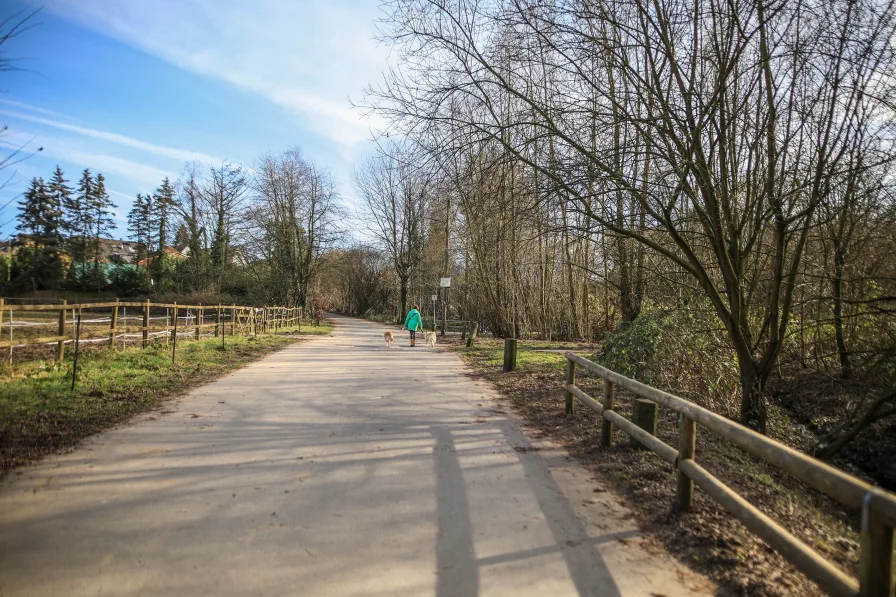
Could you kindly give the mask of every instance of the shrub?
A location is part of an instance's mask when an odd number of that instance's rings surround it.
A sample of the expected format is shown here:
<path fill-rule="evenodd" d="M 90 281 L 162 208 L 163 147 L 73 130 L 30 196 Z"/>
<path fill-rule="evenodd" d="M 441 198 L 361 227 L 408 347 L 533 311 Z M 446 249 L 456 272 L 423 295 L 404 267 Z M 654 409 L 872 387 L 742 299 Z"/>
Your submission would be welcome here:
<path fill-rule="evenodd" d="M 622 326 L 614 333 L 608 333 L 604 339 L 601 361 L 603 365 L 623 375 L 675 394 L 722 414 L 733 416 L 738 412 L 739 376 L 734 353 L 728 346 L 726 338 L 709 306 L 693 301 L 688 303 L 684 302 L 672 309 L 645 308 L 635 321 Z"/>
<path fill-rule="evenodd" d="M 141 295 L 147 293 L 149 289 L 146 276 L 144 272 L 138 268 L 131 266 L 117 266 L 109 269 L 109 281 L 114 290 L 122 297 L 129 297 Z"/>

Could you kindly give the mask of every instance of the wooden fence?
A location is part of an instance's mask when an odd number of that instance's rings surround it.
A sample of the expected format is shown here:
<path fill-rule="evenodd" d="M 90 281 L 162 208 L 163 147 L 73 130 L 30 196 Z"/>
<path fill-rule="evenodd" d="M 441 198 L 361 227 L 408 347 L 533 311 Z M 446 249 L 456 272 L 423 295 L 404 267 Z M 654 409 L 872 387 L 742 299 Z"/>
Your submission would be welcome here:
<path fill-rule="evenodd" d="M 146 347 L 154 343 L 172 344 L 173 357 L 179 340 L 219 336 L 224 343 L 226 336 L 245 336 L 275 332 L 283 328 L 302 325 L 301 309 L 285 307 L 255 307 L 232 305 L 180 305 L 176 303 L 128 302 L 119 301 L 72 304 L 67 303 L 22 305 L 5 304 L 0 298 L 0 349 L 8 353 L 2 356 L 12 364 L 15 354 L 24 358 L 51 357 L 60 362 L 64 358 L 67 346 L 100 346 L 113 348 L 135 346 Z"/>
<path fill-rule="evenodd" d="M 600 441 L 602 448 L 612 444 L 613 427 L 617 426 L 642 445 L 676 468 L 678 476 L 675 507 L 682 512 L 691 509 L 694 483 L 813 581 L 827 594 L 837 596 L 892 597 L 894 593 L 894 528 L 896 524 L 896 495 L 872 486 L 855 477 L 764 436 L 693 403 L 618 374 L 572 352 L 567 352 L 566 413 L 572 414 L 575 397 L 598 413 L 602 420 Z M 862 511 L 859 580 L 844 573 L 821 555 L 751 504 L 696 462 L 695 446 L 698 425 L 786 472 L 845 506 Z M 614 412 L 614 394 L 617 385 L 646 400 L 679 413 L 679 445 L 677 449 L 659 440 L 649 428 L 645 429 Z M 604 383 L 603 396 L 600 401 L 588 395 L 575 385 L 577 366 L 601 378 Z"/>

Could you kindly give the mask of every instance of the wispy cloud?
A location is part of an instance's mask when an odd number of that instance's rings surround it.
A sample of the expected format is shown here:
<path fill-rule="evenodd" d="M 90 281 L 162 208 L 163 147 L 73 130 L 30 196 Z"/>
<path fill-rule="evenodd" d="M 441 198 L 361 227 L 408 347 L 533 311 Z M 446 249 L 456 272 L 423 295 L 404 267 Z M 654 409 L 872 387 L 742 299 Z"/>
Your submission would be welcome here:
<path fill-rule="evenodd" d="M 0 115 L 19 120 L 50 127 L 61 130 L 144 151 L 154 155 L 183 162 L 196 161 L 215 163 L 221 163 L 220 159 L 210 155 L 198 152 L 153 144 L 120 134 L 74 125 L 64 122 L 30 114 L 10 110 L 0 109 Z"/>
<path fill-rule="evenodd" d="M 166 177 L 173 177 L 177 173 L 134 161 L 100 152 L 85 151 L 72 147 L 63 140 L 47 137 L 40 137 L 39 142 L 43 145 L 43 150 L 40 155 L 45 158 L 79 166 L 87 165 L 92 171 L 107 174 L 115 174 L 149 190 L 154 189 Z M 14 149 L 19 147 L 19 139 L 24 138 L 24 133 L 14 132 L 11 138 L 0 139 L 0 149 Z"/>
<path fill-rule="evenodd" d="M 373 39 L 378 1 L 330 0 L 319 2 L 284 2 L 280 0 L 258 0 L 248 3 L 241 0 L 156 0 L 152 2 L 122 2 L 118 0 L 57 0 L 46 8 L 61 17 L 114 38 L 189 71 L 223 80 L 266 97 L 271 101 L 295 113 L 305 126 L 319 135 L 348 148 L 368 138 L 371 126 L 379 123 L 366 120 L 361 112 L 350 108 L 349 97 L 359 98 L 363 87 L 372 79 L 378 78 L 387 61 L 386 53 Z"/>
<path fill-rule="evenodd" d="M 155 189 L 165 177 L 172 177 L 172 172 L 150 166 L 129 160 L 105 154 L 76 151 L 70 151 L 64 153 L 64 159 L 69 162 L 86 164 L 90 164 L 93 171 L 106 174 L 112 173 L 133 181 L 142 183 L 148 191 Z"/>
<path fill-rule="evenodd" d="M 28 111 L 41 114 L 55 118 L 59 118 L 69 120 L 78 120 L 68 115 L 58 112 L 33 105 L 28 103 L 1 98 L 0 99 L 0 104 L 3 104 Z"/>

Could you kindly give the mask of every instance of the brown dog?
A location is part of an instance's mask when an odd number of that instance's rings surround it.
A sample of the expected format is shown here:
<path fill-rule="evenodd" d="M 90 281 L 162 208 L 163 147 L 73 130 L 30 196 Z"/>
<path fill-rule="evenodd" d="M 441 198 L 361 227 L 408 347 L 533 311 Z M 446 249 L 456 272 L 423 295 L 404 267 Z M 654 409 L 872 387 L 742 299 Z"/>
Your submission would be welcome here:
<path fill-rule="evenodd" d="M 394 335 L 392 331 L 391 330 L 388 330 L 384 331 L 384 338 L 387 345 L 387 347 L 391 348 L 394 341 Z"/>

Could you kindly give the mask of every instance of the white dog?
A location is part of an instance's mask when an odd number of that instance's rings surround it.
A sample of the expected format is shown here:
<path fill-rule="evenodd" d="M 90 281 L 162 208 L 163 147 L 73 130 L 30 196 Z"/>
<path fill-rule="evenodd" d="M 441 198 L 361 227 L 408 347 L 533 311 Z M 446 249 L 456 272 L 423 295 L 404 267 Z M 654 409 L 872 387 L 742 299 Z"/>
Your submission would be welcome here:
<path fill-rule="evenodd" d="M 425 332 L 425 339 L 427 347 L 435 347 L 437 339 L 437 335 L 436 332 Z"/>

